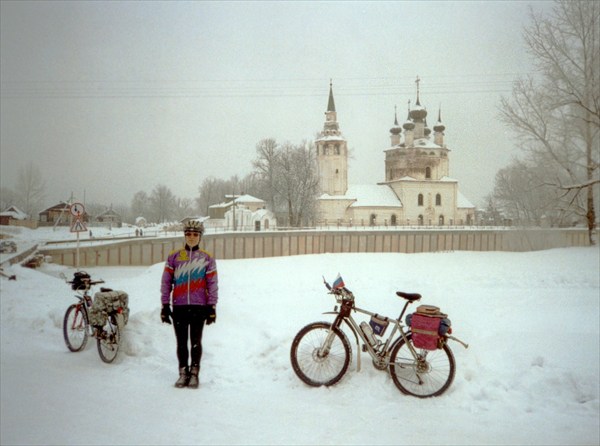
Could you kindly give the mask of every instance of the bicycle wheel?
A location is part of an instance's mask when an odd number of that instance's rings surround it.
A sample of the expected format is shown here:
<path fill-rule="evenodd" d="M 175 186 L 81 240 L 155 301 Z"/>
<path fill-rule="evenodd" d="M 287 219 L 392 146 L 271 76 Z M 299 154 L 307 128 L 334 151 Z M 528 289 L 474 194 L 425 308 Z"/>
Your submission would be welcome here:
<path fill-rule="evenodd" d="M 439 396 L 447 390 L 453 381 L 455 373 L 455 360 L 451 350 L 445 343 L 441 349 L 431 350 L 420 349 L 413 347 L 417 353 L 416 360 L 403 338 L 392 350 L 389 369 L 392 379 L 400 391 L 406 394 L 421 398 Z M 412 337 L 409 333 L 407 340 L 412 344 Z"/>
<path fill-rule="evenodd" d="M 109 315 L 105 324 L 101 335 L 97 336 L 97 345 L 100 358 L 107 363 L 111 363 L 116 359 L 119 349 L 121 338 L 121 327 L 123 325 L 118 323 L 117 318 L 123 316 L 119 315 Z"/>
<path fill-rule="evenodd" d="M 298 332 L 293 341 L 290 354 L 293 369 L 297 376 L 306 384 L 317 387 L 322 385 L 329 386 L 336 384 L 347 371 L 351 356 L 351 349 L 348 339 L 342 331 L 326 322 L 316 322 L 306 326 Z M 333 337 L 330 347 L 324 350 L 325 344 L 331 328 Z"/>
<path fill-rule="evenodd" d="M 63 322 L 63 333 L 65 342 L 69 350 L 73 352 L 78 352 L 84 349 L 87 343 L 89 334 L 88 327 L 88 322 L 87 315 L 81 304 L 72 304 L 66 311 Z"/>

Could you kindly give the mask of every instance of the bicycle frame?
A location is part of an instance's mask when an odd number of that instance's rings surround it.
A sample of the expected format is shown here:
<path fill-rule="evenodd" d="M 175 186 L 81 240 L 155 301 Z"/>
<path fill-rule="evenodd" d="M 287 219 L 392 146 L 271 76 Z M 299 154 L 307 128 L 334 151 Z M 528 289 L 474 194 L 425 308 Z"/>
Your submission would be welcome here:
<path fill-rule="evenodd" d="M 363 343 L 364 349 L 379 366 L 382 369 L 389 365 L 390 354 L 393 346 L 402 339 L 407 340 L 407 336 L 409 332 L 403 329 L 402 319 L 408 306 L 412 302 L 407 301 L 397 319 L 387 317 L 388 321 L 393 326 L 388 335 L 375 347 L 369 342 L 359 325 L 351 314 L 352 311 L 364 314 L 371 317 L 376 315 L 383 316 L 365 309 L 354 306 L 353 299 L 342 298 L 341 300 L 336 297 L 336 300 L 341 303 L 342 309 L 338 310 L 337 304 L 333 312 L 326 312 L 322 314 L 335 314 L 336 318 L 331 327 L 341 328 L 342 323 L 345 323 L 350 329 L 354 335 L 357 347 L 357 371 L 360 371 L 361 366 L 360 343 L 359 338 Z M 327 350 L 331 344 L 333 337 L 333 333 L 331 329 L 323 348 Z M 407 344 L 414 358 L 417 359 L 417 354 L 411 343 Z M 399 337 L 394 339 L 395 335 L 399 330 Z M 342 307 L 346 306 L 345 311 Z"/>
<path fill-rule="evenodd" d="M 78 310 L 82 312 L 84 316 L 85 329 L 86 329 L 89 335 L 93 335 L 92 329 L 89 323 L 89 310 L 92 304 L 92 299 L 87 290 L 82 293 L 76 293 L 75 296 L 79 301 L 76 305 Z M 78 319 L 74 319 L 73 324 L 75 325 Z M 72 326 L 73 330 L 74 329 L 79 327 Z"/>

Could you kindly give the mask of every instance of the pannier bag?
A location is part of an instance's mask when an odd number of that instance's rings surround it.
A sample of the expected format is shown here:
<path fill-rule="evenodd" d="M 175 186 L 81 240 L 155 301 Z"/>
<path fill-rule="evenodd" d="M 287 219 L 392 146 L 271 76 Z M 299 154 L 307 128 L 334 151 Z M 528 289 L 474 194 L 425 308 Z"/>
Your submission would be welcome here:
<path fill-rule="evenodd" d="M 91 325 L 98 326 L 105 326 L 108 317 L 114 315 L 120 307 L 124 310 L 122 312 L 124 320 L 124 323 L 127 324 L 129 315 L 128 296 L 124 291 L 113 291 L 95 292 L 93 304 L 89 312 L 89 321 Z"/>
<path fill-rule="evenodd" d="M 413 344 L 417 348 L 432 350 L 440 348 L 440 337 L 448 333 L 451 327 L 451 323 L 446 314 L 442 313 L 438 307 L 426 305 L 420 305 L 415 313 L 407 315 L 406 320 L 406 324 L 411 327 Z"/>
<path fill-rule="evenodd" d="M 72 290 L 76 291 L 81 290 L 85 290 L 89 289 L 89 283 L 91 279 L 90 275 L 83 271 L 75 272 L 73 278 L 72 283 L 71 281 Z"/>
<path fill-rule="evenodd" d="M 370 318 L 370 325 L 374 333 L 379 336 L 383 336 L 389 324 L 389 321 L 387 317 L 383 317 L 376 314 Z"/>

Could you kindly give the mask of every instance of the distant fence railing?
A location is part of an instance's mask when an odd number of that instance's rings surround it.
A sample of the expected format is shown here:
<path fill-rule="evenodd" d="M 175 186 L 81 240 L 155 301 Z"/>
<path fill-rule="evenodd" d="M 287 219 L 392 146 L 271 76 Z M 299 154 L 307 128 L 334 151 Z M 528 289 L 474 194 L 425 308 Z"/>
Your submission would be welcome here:
<path fill-rule="evenodd" d="M 212 252 L 216 259 L 240 259 L 330 253 L 373 253 L 382 252 L 415 253 L 449 251 L 531 251 L 574 246 L 588 246 L 588 234 L 586 229 L 570 228 L 566 229 L 526 229 L 404 230 L 323 231 L 315 230 L 255 232 L 206 233 L 201 242 L 202 248 Z M 163 262 L 171 251 L 183 247 L 183 236 L 171 236 L 135 238 L 97 244 L 82 244 L 79 248 L 79 266 L 125 266 L 148 265 Z M 51 256 L 54 263 L 76 267 L 76 249 L 73 245 L 66 247 L 46 245 L 38 250 L 44 255 Z"/>

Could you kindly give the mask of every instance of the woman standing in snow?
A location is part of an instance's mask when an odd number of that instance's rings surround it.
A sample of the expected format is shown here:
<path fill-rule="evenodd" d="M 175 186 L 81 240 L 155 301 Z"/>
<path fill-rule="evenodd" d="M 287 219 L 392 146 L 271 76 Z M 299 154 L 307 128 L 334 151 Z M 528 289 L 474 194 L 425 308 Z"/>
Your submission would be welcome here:
<path fill-rule="evenodd" d="M 202 222 L 192 220 L 184 225 L 185 244 L 184 248 L 171 252 L 166 260 L 161 282 L 161 301 L 162 305 L 161 318 L 162 322 L 170 324 L 172 318 L 177 342 L 177 354 L 179 365 L 179 377 L 174 386 L 180 388 L 184 387 L 197 388 L 199 384 L 198 378 L 202 353 L 202 336 L 204 324 L 210 325 L 216 321 L 216 306 L 218 299 L 218 284 L 216 263 L 211 254 L 198 248 L 204 229 Z M 191 355 L 188 349 L 188 340 L 191 345 Z M 187 362 L 191 356 L 191 363 Z"/>

